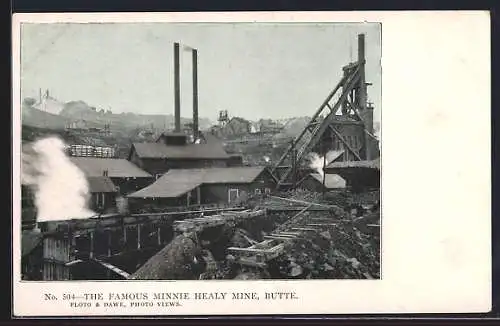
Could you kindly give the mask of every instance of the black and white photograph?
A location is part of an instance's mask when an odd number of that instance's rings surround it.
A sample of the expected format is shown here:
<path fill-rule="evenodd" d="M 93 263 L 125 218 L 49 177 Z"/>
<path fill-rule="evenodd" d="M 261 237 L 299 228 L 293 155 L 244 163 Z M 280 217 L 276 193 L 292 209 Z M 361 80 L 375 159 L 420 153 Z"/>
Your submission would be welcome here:
<path fill-rule="evenodd" d="M 317 316 L 417 313 L 485 313 L 492 308 L 492 292 L 490 24 L 489 12 L 367 12 L 359 12 L 23 13 L 13 15 L 12 38 L 12 158 L 12 242 L 13 316 L 24 318 L 68 317 L 103 318 L 254 316 Z"/>
<path fill-rule="evenodd" d="M 266 24 L 262 23 L 22 23 L 21 30 L 22 163 L 21 170 L 22 204 L 22 281 L 117 280 L 380 279 L 380 211 L 381 23 Z"/>

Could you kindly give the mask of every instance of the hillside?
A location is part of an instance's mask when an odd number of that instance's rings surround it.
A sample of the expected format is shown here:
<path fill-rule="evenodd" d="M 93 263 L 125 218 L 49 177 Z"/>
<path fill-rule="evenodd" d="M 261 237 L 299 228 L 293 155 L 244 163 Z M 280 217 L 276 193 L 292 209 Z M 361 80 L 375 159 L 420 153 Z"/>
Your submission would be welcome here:
<path fill-rule="evenodd" d="M 78 120 L 82 119 L 86 121 L 93 122 L 103 125 L 109 123 L 111 129 L 131 129 L 141 127 L 145 128 L 162 129 L 174 127 L 174 115 L 153 115 L 129 113 L 131 112 L 117 114 L 107 110 L 99 109 L 90 106 L 86 103 L 82 101 L 72 101 L 65 104 L 63 108 L 59 114 L 63 117 L 73 120 Z M 209 127 L 211 123 L 209 119 L 200 118 L 199 123 L 201 129 Z M 181 118 L 181 124 L 189 123 L 192 119 Z"/>
<path fill-rule="evenodd" d="M 66 118 L 59 115 L 49 113 L 35 108 L 31 106 L 27 106 L 23 105 L 22 110 L 22 124 L 24 125 L 41 128 L 46 128 L 50 129 L 63 130 L 65 126 L 69 119 Z"/>

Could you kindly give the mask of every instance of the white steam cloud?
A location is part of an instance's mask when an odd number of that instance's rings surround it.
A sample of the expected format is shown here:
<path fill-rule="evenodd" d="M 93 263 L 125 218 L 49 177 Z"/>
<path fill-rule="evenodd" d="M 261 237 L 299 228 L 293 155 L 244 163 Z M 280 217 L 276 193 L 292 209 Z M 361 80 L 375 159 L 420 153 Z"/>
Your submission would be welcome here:
<path fill-rule="evenodd" d="M 342 151 L 330 151 L 326 153 L 326 157 L 320 156 L 319 154 L 315 153 L 314 152 L 309 154 L 309 160 L 310 162 L 309 167 L 315 170 L 323 177 L 324 171 L 323 172 L 324 164 L 327 165 L 330 163 L 342 153 Z"/>
<path fill-rule="evenodd" d="M 96 214 L 87 207 L 87 202 L 89 198 L 89 190 L 87 181 L 83 172 L 75 165 L 70 160 L 66 155 L 64 142 L 56 137 L 48 137 L 34 142 L 23 148 L 22 157 L 22 183 L 31 187 L 35 193 L 35 202 L 37 210 L 37 222 L 71 219 L 88 218 Z"/>

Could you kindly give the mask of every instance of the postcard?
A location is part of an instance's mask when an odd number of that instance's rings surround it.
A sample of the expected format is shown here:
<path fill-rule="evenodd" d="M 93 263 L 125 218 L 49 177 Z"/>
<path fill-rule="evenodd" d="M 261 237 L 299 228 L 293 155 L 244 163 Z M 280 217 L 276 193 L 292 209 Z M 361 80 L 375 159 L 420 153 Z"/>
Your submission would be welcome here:
<path fill-rule="evenodd" d="M 14 147 L 13 194 L 13 312 L 16 317 L 74 316 L 216 315 L 459 312 L 487 312 L 491 308 L 490 97 L 489 16 L 487 12 L 351 12 L 14 14 L 13 23 L 13 143 Z"/>

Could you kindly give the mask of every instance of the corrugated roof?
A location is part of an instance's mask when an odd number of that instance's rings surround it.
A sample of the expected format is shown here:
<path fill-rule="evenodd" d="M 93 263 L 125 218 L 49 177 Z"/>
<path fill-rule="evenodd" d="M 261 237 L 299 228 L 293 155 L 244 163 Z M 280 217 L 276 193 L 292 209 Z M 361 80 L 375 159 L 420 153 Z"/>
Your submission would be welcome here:
<path fill-rule="evenodd" d="M 117 191 L 115 186 L 111 179 L 108 177 L 102 176 L 98 176 L 96 177 L 87 177 L 87 180 L 89 185 L 89 189 L 91 193 L 106 193 L 115 192 Z"/>
<path fill-rule="evenodd" d="M 201 184 L 195 180 L 190 180 L 190 176 L 186 174 L 170 173 L 177 170 L 171 170 L 157 180 L 152 184 L 138 191 L 128 195 L 129 198 L 176 198 L 190 192 Z"/>
<path fill-rule="evenodd" d="M 332 163 L 327 166 L 326 169 L 345 168 L 363 168 L 380 169 L 380 158 L 377 158 L 377 159 L 369 161 L 354 161 L 334 162 Z"/>
<path fill-rule="evenodd" d="M 229 156 L 219 144 L 211 143 L 177 145 L 166 145 L 162 143 L 133 143 L 133 147 L 139 157 L 144 158 L 183 158 L 190 159 L 188 158 L 201 159 L 227 159 Z"/>
<path fill-rule="evenodd" d="M 325 187 L 328 189 L 332 189 L 345 188 L 346 186 L 346 182 L 341 176 L 334 174 L 325 174 Z M 315 179 L 321 183 L 323 183 L 323 176 L 318 173 L 312 173 L 311 176 Z"/>
<path fill-rule="evenodd" d="M 265 167 L 228 167 L 226 168 L 218 168 L 196 169 L 196 173 L 200 176 L 202 180 L 201 183 L 209 184 L 212 183 L 250 183 L 254 181 L 265 169 Z M 192 179 L 194 177 L 189 177 Z"/>
<path fill-rule="evenodd" d="M 71 161 L 81 169 L 85 173 L 87 177 L 103 176 L 103 171 L 107 170 L 109 177 L 123 178 L 130 177 L 151 177 L 151 175 L 125 159 L 107 158 L 78 157 L 70 157 Z"/>
<path fill-rule="evenodd" d="M 169 171 L 149 186 L 127 196 L 137 198 L 176 198 L 194 189 L 202 184 L 227 183 L 252 183 L 265 169 L 265 167 L 230 167 L 226 168 L 185 169 L 173 169 Z"/>

